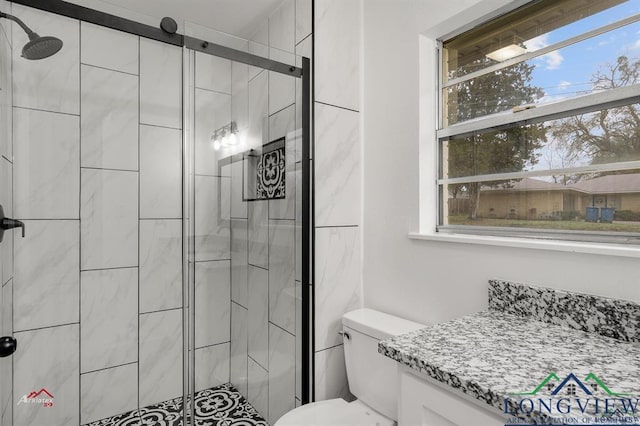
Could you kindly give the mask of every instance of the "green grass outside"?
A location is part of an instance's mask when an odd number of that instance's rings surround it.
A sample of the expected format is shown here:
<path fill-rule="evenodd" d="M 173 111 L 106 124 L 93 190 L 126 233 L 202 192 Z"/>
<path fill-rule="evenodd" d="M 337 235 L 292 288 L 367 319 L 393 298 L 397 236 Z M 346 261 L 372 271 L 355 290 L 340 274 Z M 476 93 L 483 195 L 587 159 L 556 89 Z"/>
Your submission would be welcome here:
<path fill-rule="evenodd" d="M 452 216 L 449 216 L 449 225 L 456 225 L 488 226 L 499 227 L 510 227 L 525 228 L 548 229 L 586 231 L 631 232 L 636 233 L 640 233 L 640 222 L 628 222 L 600 223 L 585 222 L 584 220 L 573 220 L 569 221 L 509 219 L 485 218 L 479 218 L 475 220 L 471 220 L 467 215 Z"/>

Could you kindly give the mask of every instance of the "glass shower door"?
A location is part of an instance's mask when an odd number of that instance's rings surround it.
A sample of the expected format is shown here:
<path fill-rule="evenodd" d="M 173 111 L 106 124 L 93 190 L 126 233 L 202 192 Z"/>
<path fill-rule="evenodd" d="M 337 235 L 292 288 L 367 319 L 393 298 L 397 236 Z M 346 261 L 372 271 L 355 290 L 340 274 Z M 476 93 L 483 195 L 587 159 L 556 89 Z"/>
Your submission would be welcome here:
<path fill-rule="evenodd" d="M 2 2 L 11 12 L 41 34 L 59 37 L 64 43 L 61 51 L 46 59 L 31 62 L 21 57 L 21 47 L 29 40 L 20 27 L 3 19 L 0 29 L 1 101 L 0 201 L 7 216 L 24 222 L 24 236 L 20 229 L 6 231 L 0 246 L 2 257 L 2 334 L 17 338 L 17 351 L 10 357 L 0 358 L 2 426 L 61 426 L 93 424 L 140 424 L 162 418 L 180 421 L 183 390 L 182 175 L 182 48 L 28 7 Z"/>
<path fill-rule="evenodd" d="M 189 81 L 186 91 L 188 167 L 186 171 L 188 215 L 190 220 L 188 259 L 190 305 L 196 308 L 188 315 L 192 325 L 189 329 L 190 389 L 195 418 L 244 419 L 273 423 L 303 401 L 302 383 L 303 335 L 302 291 L 302 188 L 303 166 L 303 130 L 302 86 L 300 78 L 246 63 L 241 52 L 237 60 L 216 56 L 216 52 L 201 48 L 196 50 L 185 49 L 185 72 Z M 269 48 L 245 41 L 233 40 L 241 47 L 254 51 Z M 296 57 L 289 53 L 283 55 L 295 69 Z M 196 33 L 207 35 L 205 29 L 197 28 Z"/>
<path fill-rule="evenodd" d="M 303 86 L 300 57 L 246 41 L 233 52 L 204 43 L 208 36 L 185 48 L 0 0 L 0 10 L 12 13 L 42 33 L 56 36 L 65 42 L 60 52 L 42 61 L 27 61 L 19 55 L 27 37 L 20 27 L 0 20 L 0 203 L 6 216 L 25 225 L 5 232 L 0 243 L 0 332 L 17 339 L 17 352 L 0 360 L 0 426 L 191 424 L 198 418 L 213 419 L 239 415 L 272 423 L 295 406 L 308 401 L 309 368 L 304 356 L 309 346 L 309 321 L 310 229 L 309 110 L 309 85 Z M 271 59 L 246 56 L 246 50 L 266 52 Z"/>

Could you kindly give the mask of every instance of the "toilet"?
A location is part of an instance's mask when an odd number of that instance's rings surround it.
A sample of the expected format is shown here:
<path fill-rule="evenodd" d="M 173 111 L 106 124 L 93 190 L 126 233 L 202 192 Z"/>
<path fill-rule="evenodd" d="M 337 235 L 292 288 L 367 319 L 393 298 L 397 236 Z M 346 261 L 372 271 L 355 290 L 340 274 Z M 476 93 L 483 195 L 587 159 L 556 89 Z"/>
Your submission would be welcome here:
<path fill-rule="evenodd" d="M 342 319 L 345 362 L 350 392 L 359 399 L 349 403 L 340 398 L 316 402 L 300 406 L 281 417 L 273 426 L 391 426 L 397 423 L 397 397 L 398 391 L 397 362 L 378 353 L 378 345 L 379 341 L 398 335 L 424 328 L 424 325 L 370 309 L 359 309 L 344 314 Z"/>

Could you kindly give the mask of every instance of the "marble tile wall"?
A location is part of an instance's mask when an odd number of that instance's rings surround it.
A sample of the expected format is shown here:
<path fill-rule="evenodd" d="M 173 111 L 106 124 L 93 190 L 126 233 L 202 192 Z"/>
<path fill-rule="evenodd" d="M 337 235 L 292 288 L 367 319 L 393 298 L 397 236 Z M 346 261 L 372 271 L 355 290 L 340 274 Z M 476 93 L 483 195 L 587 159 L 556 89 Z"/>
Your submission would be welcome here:
<path fill-rule="evenodd" d="M 0 402 L 3 417 L 23 426 L 82 424 L 182 395 L 182 49 L 14 4 L 11 11 L 41 33 L 55 35 L 65 41 L 60 53 L 40 61 L 25 61 L 18 50 L 11 50 L 9 40 L 21 45 L 27 40 L 21 28 L 3 23 L 0 34 L 0 126 L 3 130 L 0 146 L 0 200 L 7 214 L 26 222 L 26 238 L 8 232 L 1 246 L 2 304 L 2 334 L 13 334 L 19 342 L 12 369 L 2 362 L 3 379 L 14 370 L 14 396 L 1 387 Z M 23 395 L 44 387 L 54 396 L 55 411 L 15 404 Z"/>
<path fill-rule="evenodd" d="M 5 334 L 13 334 L 18 341 L 18 351 L 12 356 L 14 385 L 11 397 L 12 419 L 5 417 L 6 424 L 50 425 L 79 424 L 80 368 L 80 208 L 81 151 L 80 88 L 80 26 L 78 21 L 51 15 L 29 8 L 13 4 L 11 12 L 42 33 L 54 35 L 66 41 L 59 55 L 40 61 L 27 61 L 20 57 L 20 49 L 13 49 L 11 63 L 13 68 L 11 109 L 12 113 L 13 149 L 4 153 L 13 163 L 13 181 L 11 187 L 14 203 L 10 214 L 26 223 L 26 235 L 23 239 L 18 232 L 8 232 L 2 245 L 12 242 L 13 277 L 11 281 L 13 304 L 12 327 Z M 55 398 L 56 411 L 17 403 L 22 396 L 45 387 Z M 27 40 L 25 33 L 16 25 L 7 26 L 16 45 L 23 45 Z"/>
<path fill-rule="evenodd" d="M 13 217 L 13 179 L 12 102 L 12 36 L 11 27 L 6 20 L 0 20 L 0 203 L 3 207 L 6 216 Z M 13 239 L 10 231 L 0 244 L 0 335 L 4 336 L 13 334 L 13 314 L 12 310 L 13 290 Z M 10 425 L 13 414 L 12 387 L 13 374 L 12 361 L 10 357 L 0 358 L 0 376 L 4 379 L 0 380 L 0 426 Z M 3 0 L 0 3 L 0 11 L 10 13 L 11 4 Z"/>
<path fill-rule="evenodd" d="M 314 122 L 315 202 L 316 250 L 315 293 L 315 399 L 319 400 L 349 396 L 341 337 L 336 334 L 341 328 L 341 318 L 344 313 L 360 307 L 362 303 L 361 286 L 361 155 L 362 145 L 360 131 L 360 42 L 361 0 L 314 0 L 314 11 L 315 111 Z"/>
<path fill-rule="evenodd" d="M 213 149 L 210 138 L 213 132 L 231 121 L 232 62 L 227 60 L 196 52 L 195 57 L 194 91 L 195 111 L 195 221 L 195 290 L 195 355 L 195 386 L 197 391 L 230 382 L 231 369 L 232 297 L 232 268 L 236 266 L 232 262 L 231 177 L 232 169 L 228 166 L 224 166 L 218 161 L 227 154 Z"/>
<path fill-rule="evenodd" d="M 7 392 L 0 393 L 1 415 L 13 417 L 15 424 L 36 425 L 81 424 L 181 395 L 182 389 L 182 352 L 181 237 L 182 49 L 14 4 L 12 11 L 40 31 L 64 39 L 63 51 L 41 62 L 24 61 L 10 43 L 23 43 L 24 32 L 3 22 L 0 31 L 0 54 L 5 58 L 0 76 L 0 118 L 3 130 L 12 122 L 13 132 L 4 134 L 0 146 L 1 200 L 6 212 L 27 222 L 27 238 L 12 237 L 2 245 L 1 267 L 3 318 L 0 328 L 13 332 L 27 350 L 14 358 L 15 382 L 25 386 L 15 390 L 14 399 L 47 382 L 60 410 L 16 410 Z M 201 54 L 196 57 L 196 183 L 196 354 L 196 388 L 203 389 L 231 381 L 273 422 L 300 402 L 300 266 L 299 257 L 301 193 L 295 191 L 301 180 L 300 155 L 301 87 L 294 79 Z M 283 201 L 242 202 L 241 169 L 216 166 L 221 155 L 210 150 L 210 132 L 233 118 L 244 132 L 244 146 L 258 146 L 277 137 L 287 137 L 287 184 L 290 190 Z M 274 59 L 294 63 L 294 53 L 311 55 L 311 0 L 286 0 L 269 18 L 246 48 Z M 34 369 L 29 367 L 45 346 L 52 356 Z"/>
<path fill-rule="evenodd" d="M 301 239 L 301 135 L 301 85 L 298 80 L 254 67 L 233 63 L 231 69 L 231 117 L 238 125 L 244 149 L 253 148 L 285 136 L 286 176 L 286 198 L 279 200 L 243 201 L 242 192 L 243 169 L 240 161 L 230 166 L 231 196 L 231 360 L 230 371 L 232 384 L 272 423 L 301 402 L 301 276 L 300 269 Z M 285 0 L 250 39 L 248 46 L 250 52 L 288 63 L 297 63 L 296 53 L 311 57 L 311 0 Z"/>

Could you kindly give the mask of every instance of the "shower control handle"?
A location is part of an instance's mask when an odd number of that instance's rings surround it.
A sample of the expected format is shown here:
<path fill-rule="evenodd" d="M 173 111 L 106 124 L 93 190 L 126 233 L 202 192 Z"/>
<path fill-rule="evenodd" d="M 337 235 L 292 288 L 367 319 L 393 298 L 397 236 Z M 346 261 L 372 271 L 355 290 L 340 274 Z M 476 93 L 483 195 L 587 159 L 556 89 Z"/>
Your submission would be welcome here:
<path fill-rule="evenodd" d="M 1 230 L 7 230 L 15 228 L 22 228 L 22 236 L 24 239 L 25 235 L 25 225 L 22 221 L 14 219 L 6 218 L 2 218 L 0 225 Z"/>
<path fill-rule="evenodd" d="M 5 217 L 4 212 L 2 205 L 0 205 L 0 242 L 2 242 L 5 230 L 7 230 L 19 227 L 22 228 L 22 237 L 25 238 L 25 224 L 21 221 Z"/>
<path fill-rule="evenodd" d="M 6 357 L 12 355 L 16 351 L 17 347 L 17 341 L 14 337 L 8 336 L 0 337 L 0 357 Z"/>

